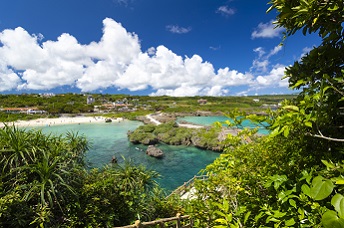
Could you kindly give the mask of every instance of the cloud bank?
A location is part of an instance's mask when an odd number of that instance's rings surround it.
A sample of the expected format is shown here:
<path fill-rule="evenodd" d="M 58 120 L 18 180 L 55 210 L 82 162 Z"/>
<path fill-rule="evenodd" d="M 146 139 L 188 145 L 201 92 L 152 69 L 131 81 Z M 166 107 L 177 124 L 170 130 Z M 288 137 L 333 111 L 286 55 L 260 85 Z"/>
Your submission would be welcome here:
<path fill-rule="evenodd" d="M 103 34 L 100 40 L 84 45 L 79 43 L 77 39 L 70 34 L 64 33 L 55 40 L 42 41 L 42 35 L 30 35 L 24 28 L 8 29 L 0 32 L 0 92 L 16 90 L 48 90 L 65 86 L 77 88 L 84 92 L 90 92 L 105 89 L 112 89 L 116 92 L 122 89 L 127 89 L 131 91 L 141 91 L 149 88 L 153 91 L 151 95 L 189 96 L 202 95 L 216 96 L 229 95 L 232 87 L 246 85 L 253 89 L 269 86 L 286 86 L 278 80 L 282 77 L 283 66 L 277 66 L 269 72 L 255 77 L 250 73 L 241 73 L 226 67 L 215 70 L 212 64 L 203 60 L 200 56 L 196 54 L 190 57 L 180 57 L 164 46 L 152 47 L 142 52 L 138 36 L 134 33 L 127 32 L 121 24 L 107 17 L 103 22 Z"/>

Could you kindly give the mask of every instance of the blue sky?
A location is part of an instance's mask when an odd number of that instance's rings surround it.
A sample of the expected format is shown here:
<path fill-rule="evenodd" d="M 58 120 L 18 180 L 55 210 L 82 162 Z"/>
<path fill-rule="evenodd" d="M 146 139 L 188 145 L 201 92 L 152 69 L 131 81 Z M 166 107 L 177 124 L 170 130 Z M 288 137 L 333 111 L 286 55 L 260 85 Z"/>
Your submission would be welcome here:
<path fill-rule="evenodd" d="M 293 93 L 288 88 L 288 80 L 281 80 L 285 67 L 292 64 L 321 41 L 315 36 L 304 37 L 301 33 L 288 38 L 283 46 L 279 46 L 282 39 L 283 29 L 273 29 L 276 12 L 266 13 L 269 1 L 257 0 L 232 0 L 228 1 L 216 0 L 63 0 L 56 1 L 45 0 L 13 0 L 1 2 L 0 10 L 0 93 L 72 92 L 117 93 L 148 95 L 193 96 L 197 95 L 224 96 L 274 94 Z"/>

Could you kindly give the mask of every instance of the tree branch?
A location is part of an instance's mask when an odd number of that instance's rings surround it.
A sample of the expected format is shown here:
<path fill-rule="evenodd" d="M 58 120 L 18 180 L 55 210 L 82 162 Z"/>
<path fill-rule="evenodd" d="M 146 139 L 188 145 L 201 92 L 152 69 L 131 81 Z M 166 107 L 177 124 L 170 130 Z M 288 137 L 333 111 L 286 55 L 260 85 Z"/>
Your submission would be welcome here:
<path fill-rule="evenodd" d="M 333 89 L 343 96 L 344 96 L 344 92 L 341 91 L 337 88 L 336 88 L 332 82 L 328 80 L 329 84 L 331 85 Z"/>
<path fill-rule="evenodd" d="M 325 136 L 321 134 L 321 135 L 314 134 L 308 133 L 305 134 L 313 137 L 314 137 L 323 139 L 331 141 L 340 142 L 344 142 L 344 139 L 334 138 Z"/>

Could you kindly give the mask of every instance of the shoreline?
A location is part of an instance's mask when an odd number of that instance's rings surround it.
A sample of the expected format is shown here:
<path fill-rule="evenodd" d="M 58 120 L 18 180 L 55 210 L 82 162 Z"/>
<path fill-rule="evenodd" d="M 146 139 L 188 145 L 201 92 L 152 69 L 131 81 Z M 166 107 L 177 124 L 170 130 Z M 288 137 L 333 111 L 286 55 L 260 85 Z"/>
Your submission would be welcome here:
<path fill-rule="evenodd" d="M 101 116 L 96 116 L 98 117 L 69 117 L 49 118 L 42 118 L 24 121 L 25 120 L 20 120 L 12 122 L 0 123 L 0 127 L 4 127 L 6 123 L 8 126 L 25 127 L 31 127 L 44 126 L 65 125 L 71 124 L 92 123 L 105 123 L 105 120 L 110 118 L 106 118 Z M 120 122 L 125 120 L 123 118 L 119 118 L 113 119 L 111 117 L 112 122 Z"/>

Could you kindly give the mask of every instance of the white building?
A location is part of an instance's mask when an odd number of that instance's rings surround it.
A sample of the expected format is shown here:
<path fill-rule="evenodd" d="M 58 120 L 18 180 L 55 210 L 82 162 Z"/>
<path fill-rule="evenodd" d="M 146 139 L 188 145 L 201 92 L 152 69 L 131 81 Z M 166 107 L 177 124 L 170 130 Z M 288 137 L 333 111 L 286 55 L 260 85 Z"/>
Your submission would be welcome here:
<path fill-rule="evenodd" d="M 88 97 L 87 95 L 87 104 L 91 104 L 95 102 L 95 99 L 91 96 L 93 95 L 89 95 Z"/>

